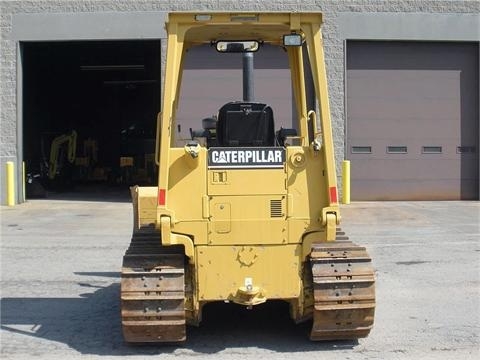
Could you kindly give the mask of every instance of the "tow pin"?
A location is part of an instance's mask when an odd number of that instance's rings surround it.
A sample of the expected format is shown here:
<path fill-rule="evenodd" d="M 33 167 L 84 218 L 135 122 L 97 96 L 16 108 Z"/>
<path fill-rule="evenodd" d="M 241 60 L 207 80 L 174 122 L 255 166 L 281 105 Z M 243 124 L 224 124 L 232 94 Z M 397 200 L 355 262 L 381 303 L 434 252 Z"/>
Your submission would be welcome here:
<path fill-rule="evenodd" d="M 253 289 L 253 282 L 252 278 L 248 277 L 246 277 L 245 280 L 245 287 L 247 290 L 248 291 L 252 291 Z"/>

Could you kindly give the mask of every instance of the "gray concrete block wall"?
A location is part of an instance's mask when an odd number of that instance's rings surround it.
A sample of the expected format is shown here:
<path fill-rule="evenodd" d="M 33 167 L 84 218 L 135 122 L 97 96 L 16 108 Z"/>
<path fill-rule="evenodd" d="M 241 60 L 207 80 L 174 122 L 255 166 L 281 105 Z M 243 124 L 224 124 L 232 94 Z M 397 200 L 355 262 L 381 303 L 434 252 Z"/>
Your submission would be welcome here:
<path fill-rule="evenodd" d="M 0 12 L 0 108 L 0 204 L 6 203 L 6 162 L 11 161 L 16 162 L 17 152 L 16 121 L 17 117 L 16 110 L 16 47 L 15 42 L 7 40 L 6 36 L 11 26 L 12 13 L 5 11 L 2 2 Z"/>
<path fill-rule="evenodd" d="M 476 0 L 459 1 L 413 0 L 408 1 L 398 0 L 389 1 L 385 0 L 263 0 L 195 0 L 185 1 L 161 0 L 157 1 L 145 0 L 51 0 L 38 0 L 18 1 L 0 1 L 0 117 L 0 161 L 2 180 L 4 175 L 5 161 L 17 160 L 20 154 L 17 153 L 17 116 L 20 109 L 17 109 L 17 39 L 12 39 L 12 19 L 15 14 L 68 13 L 87 13 L 149 11 L 306 11 L 323 11 L 325 22 L 323 30 L 330 98 L 331 111 L 336 149 L 337 173 L 341 173 L 340 163 L 344 159 L 345 117 L 344 90 L 344 41 L 340 35 L 338 20 L 339 14 L 348 12 L 393 13 L 408 15 L 409 13 L 442 14 L 478 14 L 480 10 L 480 2 Z M 3 205 L 5 198 L 5 187 L 0 184 L 0 200 Z"/>

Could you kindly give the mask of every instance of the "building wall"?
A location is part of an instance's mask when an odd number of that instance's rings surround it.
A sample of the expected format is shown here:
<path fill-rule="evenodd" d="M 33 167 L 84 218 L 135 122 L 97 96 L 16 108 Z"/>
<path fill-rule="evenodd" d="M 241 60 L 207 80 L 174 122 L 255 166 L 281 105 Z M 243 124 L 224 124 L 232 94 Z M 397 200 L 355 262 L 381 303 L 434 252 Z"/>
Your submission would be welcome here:
<path fill-rule="evenodd" d="M 351 0 L 245 0 L 240 2 L 231 0 L 152 1 L 148 0 L 60 0 L 42 1 L 38 0 L 18 1 L 0 1 L 0 113 L 1 119 L 0 128 L 0 202 L 5 203 L 4 169 L 6 160 L 18 163 L 22 159 L 21 146 L 17 146 L 21 139 L 21 68 L 19 61 L 19 41 L 82 39 L 119 39 L 164 38 L 163 24 L 164 12 L 171 11 L 323 11 L 325 22 L 323 29 L 332 118 L 336 148 L 337 172 L 340 172 L 340 162 L 344 159 L 345 121 L 344 86 L 344 41 L 351 38 L 361 39 L 422 40 L 442 40 L 479 41 L 480 37 L 478 30 L 480 7 L 478 0 L 457 1 Z M 17 195 L 19 202 L 23 198 L 20 185 Z M 21 175 L 21 170 L 17 165 L 17 174 Z"/>

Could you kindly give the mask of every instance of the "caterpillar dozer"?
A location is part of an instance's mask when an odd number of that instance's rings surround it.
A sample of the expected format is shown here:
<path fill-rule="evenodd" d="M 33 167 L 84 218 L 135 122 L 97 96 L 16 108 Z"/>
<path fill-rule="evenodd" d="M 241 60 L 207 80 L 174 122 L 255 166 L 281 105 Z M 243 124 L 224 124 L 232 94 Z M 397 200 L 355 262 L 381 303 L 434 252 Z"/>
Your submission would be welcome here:
<path fill-rule="evenodd" d="M 312 320 L 310 337 L 313 341 L 355 339 L 367 336 L 373 326 L 375 305 L 375 279 L 371 260 L 365 248 L 352 243 L 339 227 L 340 217 L 332 133 L 321 30 L 322 13 L 170 13 L 166 25 L 168 39 L 162 109 L 157 119 L 156 161 L 159 167 L 158 187 L 131 187 L 134 209 L 134 226 L 132 239 L 123 259 L 121 278 L 121 317 L 124 340 L 131 343 L 181 342 L 186 340 L 186 325 L 199 326 L 202 319 L 202 307 L 209 302 L 229 302 L 250 308 L 270 300 L 288 301 L 291 317 L 295 323 Z M 205 45 L 216 54 L 233 53 L 252 54 L 269 45 L 284 49 L 289 63 L 294 106 L 292 128 L 277 128 L 274 122 L 275 109 L 267 103 L 253 101 L 246 85 L 244 97 L 219 105 L 217 116 L 202 121 L 204 129 L 192 132 L 192 139 L 180 144 L 176 136 L 178 106 L 184 59 L 188 49 Z M 314 108 L 307 108 L 306 66 L 310 67 L 315 103 Z M 250 77 L 249 66 L 244 66 L 244 81 Z"/>

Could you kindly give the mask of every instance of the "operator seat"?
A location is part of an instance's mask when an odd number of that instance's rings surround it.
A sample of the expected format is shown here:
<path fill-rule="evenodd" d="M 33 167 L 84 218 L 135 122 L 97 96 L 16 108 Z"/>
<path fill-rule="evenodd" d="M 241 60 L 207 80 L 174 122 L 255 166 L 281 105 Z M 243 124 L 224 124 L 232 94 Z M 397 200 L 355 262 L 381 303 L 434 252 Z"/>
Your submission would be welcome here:
<path fill-rule="evenodd" d="M 231 102 L 222 106 L 219 111 L 216 132 L 218 146 L 229 147 L 240 146 L 244 147 L 255 146 L 275 146 L 275 137 L 273 112 L 270 106 L 262 103 L 246 102 Z"/>

